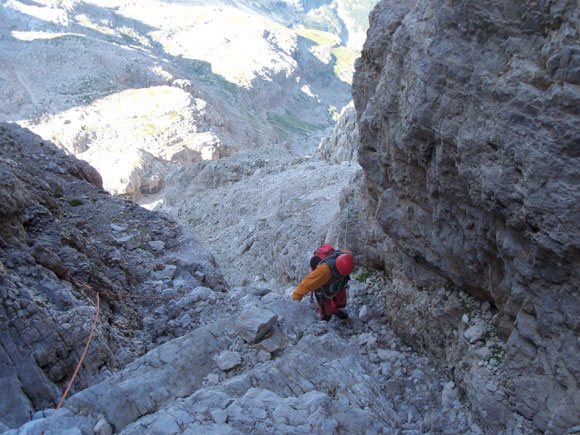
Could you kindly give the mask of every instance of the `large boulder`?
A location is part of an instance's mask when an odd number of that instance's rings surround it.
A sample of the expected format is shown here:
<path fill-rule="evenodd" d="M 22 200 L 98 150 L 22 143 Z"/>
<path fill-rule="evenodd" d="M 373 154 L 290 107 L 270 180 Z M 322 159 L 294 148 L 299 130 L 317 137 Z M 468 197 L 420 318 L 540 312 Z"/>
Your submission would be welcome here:
<path fill-rule="evenodd" d="M 360 128 L 359 160 L 365 174 L 361 197 L 354 213 L 365 226 L 351 224 L 352 247 L 363 260 L 428 291 L 445 286 L 466 290 L 498 310 L 496 329 L 506 341 L 501 383 L 505 390 L 494 398 L 534 422 L 537 429 L 559 434 L 580 423 L 579 293 L 580 229 L 580 181 L 577 175 L 580 152 L 580 73 L 579 10 L 574 0 L 547 2 L 485 1 L 417 2 L 382 0 L 371 13 L 369 34 L 354 74 L 353 97 Z M 500 407 L 483 400 L 466 368 L 455 367 L 455 373 L 482 416 Z M 440 343 L 427 338 L 436 331 L 418 322 L 414 341 L 431 350 Z M 501 428 L 503 421 L 489 423 Z M 394 304 L 404 311 L 407 304 Z"/>

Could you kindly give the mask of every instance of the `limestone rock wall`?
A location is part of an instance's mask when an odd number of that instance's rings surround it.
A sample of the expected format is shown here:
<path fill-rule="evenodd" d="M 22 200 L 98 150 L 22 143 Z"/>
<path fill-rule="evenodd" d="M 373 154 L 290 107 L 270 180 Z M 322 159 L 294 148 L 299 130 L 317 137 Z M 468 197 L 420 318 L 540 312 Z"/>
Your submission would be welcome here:
<path fill-rule="evenodd" d="M 357 162 L 358 126 L 356 120 L 356 112 L 352 102 L 342 109 L 339 119 L 331 134 L 322 139 L 316 151 L 316 155 L 319 155 L 323 159 L 336 163 L 347 162 Z"/>
<path fill-rule="evenodd" d="M 113 198 L 103 189 L 100 174 L 87 163 L 71 157 L 36 135 L 13 124 L 1 123 L 0 128 L 0 388 L 0 431 L 18 427 L 31 419 L 35 411 L 56 406 L 79 360 L 96 312 L 95 293 L 77 284 L 79 280 L 99 290 L 123 294 L 158 296 L 189 294 L 198 286 L 209 292 L 225 290 L 226 284 L 211 255 L 172 220 L 152 213 L 129 201 Z M 192 296 L 188 304 L 179 307 L 173 300 L 154 303 L 102 295 L 98 322 L 90 348 L 71 390 L 71 394 L 101 380 L 159 344 L 196 327 L 202 315 L 194 314 L 206 304 Z"/>
<path fill-rule="evenodd" d="M 497 309 L 496 328 L 506 342 L 501 378 L 504 391 L 494 399 L 534 422 L 537 430 L 559 433 L 580 424 L 580 345 L 579 340 L 580 184 L 578 173 L 580 153 L 580 11 L 576 1 L 528 2 L 486 0 L 475 2 L 465 0 L 416 2 L 383 0 L 373 10 L 366 42 L 354 76 L 353 96 L 360 129 L 359 161 L 364 170 L 363 199 L 358 203 L 359 229 L 352 228 L 352 246 L 363 260 L 426 290 L 447 286 L 465 290 Z M 477 399 L 482 397 L 465 368 L 452 367 L 483 417 L 494 407 Z M 421 345 L 429 349 L 431 329 L 418 326 Z"/>

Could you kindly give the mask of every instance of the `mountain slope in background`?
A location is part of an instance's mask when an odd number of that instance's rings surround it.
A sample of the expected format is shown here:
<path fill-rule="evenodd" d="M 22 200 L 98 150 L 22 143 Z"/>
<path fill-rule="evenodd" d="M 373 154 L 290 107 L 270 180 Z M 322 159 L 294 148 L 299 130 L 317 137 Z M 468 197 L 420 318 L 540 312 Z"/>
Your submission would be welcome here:
<path fill-rule="evenodd" d="M 134 198 L 163 190 L 166 175 L 178 165 L 229 156 L 239 150 L 253 150 L 302 156 L 313 151 L 320 139 L 334 123 L 341 108 L 350 101 L 350 85 L 354 61 L 361 43 L 351 38 L 362 28 L 360 7 L 343 2 L 207 2 L 201 1 L 179 2 L 149 1 L 145 3 L 103 1 L 35 2 L 4 0 L 0 12 L 0 120 L 17 122 L 95 166 L 103 176 L 105 188 L 115 194 Z M 336 22 L 338 31 L 319 24 L 319 20 Z M 323 18 L 313 21 L 307 17 L 315 16 Z"/>

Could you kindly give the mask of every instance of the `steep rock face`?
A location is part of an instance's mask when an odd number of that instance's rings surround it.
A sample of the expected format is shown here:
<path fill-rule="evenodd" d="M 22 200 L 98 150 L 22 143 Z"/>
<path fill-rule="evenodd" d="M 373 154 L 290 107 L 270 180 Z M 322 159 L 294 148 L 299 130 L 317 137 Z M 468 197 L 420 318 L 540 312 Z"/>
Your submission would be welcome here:
<path fill-rule="evenodd" d="M 35 411 L 56 405 L 73 372 L 89 332 L 96 311 L 94 292 L 76 283 L 78 279 L 99 290 L 122 294 L 165 296 L 188 294 L 196 287 L 206 286 L 221 292 L 227 287 L 211 255 L 172 220 L 147 211 L 128 201 L 114 198 L 102 189 L 102 180 L 97 171 L 86 163 L 70 156 L 39 137 L 14 125 L 2 123 L 0 127 L 0 366 L 0 431 L 23 424 L 29 420 Z M 102 379 L 162 342 L 194 328 L 201 317 L 192 312 L 201 304 L 189 304 L 177 307 L 174 301 L 153 304 L 132 299 L 101 296 L 99 319 L 91 347 L 72 389 L 72 393 Z"/>
<path fill-rule="evenodd" d="M 359 136 L 355 109 L 352 102 L 345 106 L 342 110 L 337 124 L 330 135 L 322 139 L 316 152 L 321 157 L 326 160 L 336 163 L 340 163 L 344 161 L 349 162 L 357 162 L 357 148 Z"/>
<path fill-rule="evenodd" d="M 401 342 L 373 308 L 384 282 L 363 283 L 353 278 L 348 309 L 353 313 L 347 321 L 318 322 L 314 304 L 294 302 L 282 288 L 237 287 L 223 293 L 224 284 L 211 256 L 167 217 L 152 213 L 102 191 L 99 175 L 89 166 L 17 126 L 0 123 L 0 432 L 9 434 L 118 433 L 277 433 L 438 432 L 481 433 L 457 388 L 429 362 Z M 70 393 L 58 411 L 53 410 L 76 366 L 96 311 L 94 293 L 70 279 L 75 277 L 99 289 L 133 295 L 188 296 L 174 301 L 136 301 L 100 294 L 100 314 L 92 341 Z M 239 162 L 236 168 L 223 168 L 228 159 L 203 166 L 197 176 L 208 184 L 231 183 L 257 169 Z M 309 213 L 311 205 L 320 211 L 318 198 L 304 195 L 304 205 L 280 207 L 280 224 L 291 222 L 297 210 Z M 296 162 L 302 179 L 321 166 Z M 290 168 L 280 168 L 280 181 L 289 179 Z M 289 244 L 289 252 L 306 252 Z M 223 198 L 222 191 L 215 191 L 213 197 Z M 296 236 L 303 244 L 304 231 Z"/>
<path fill-rule="evenodd" d="M 371 14 L 371 28 L 354 76 L 353 96 L 360 127 L 359 161 L 366 175 L 358 213 L 374 222 L 352 242 L 368 261 L 412 282 L 419 287 L 429 289 L 446 286 L 464 289 L 498 309 L 497 328 L 506 341 L 502 383 L 505 390 L 494 398 L 532 421 L 541 431 L 560 432 L 580 423 L 579 293 L 580 229 L 580 181 L 577 175 L 580 153 L 580 75 L 579 10 L 575 1 L 525 2 L 477 1 L 430 2 L 382 1 Z M 456 367 L 456 376 L 463 384 L 483 417 L 493 408 L 502 425 L 500 407 L 480 399 L 482 395 L 466 370 Z M 417 327 L 420 335 L 429 336 L 430 330 Z M 431 347 L 429 339 L 421 340 L 423 347 Z"/>

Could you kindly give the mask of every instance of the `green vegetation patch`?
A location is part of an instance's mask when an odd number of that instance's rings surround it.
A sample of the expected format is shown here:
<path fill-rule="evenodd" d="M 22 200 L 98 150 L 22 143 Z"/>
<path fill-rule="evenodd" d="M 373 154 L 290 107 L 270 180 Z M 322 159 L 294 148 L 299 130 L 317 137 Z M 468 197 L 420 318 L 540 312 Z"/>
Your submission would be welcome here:
<path fill-rule="evenodd" d="M 327 46 L 331 47 L 331 52 L 335 60 L 334 74 L 346 83 L 352 84 L 352 75 L 354 71 L 354 64 L 359 54 L 339 44 L 342 43 L 341 42 L 339 37 L 328 32 L 314 29 L 298 29 L 296 31 L 298 35 L 311 41 L 321 46 Z"/>
<path fill-rule="evenodd" d="M 494 359 L 497 363 L 498 365 L 503 363 L 504 358 L 505 354 L 505 350 L 499 345 L 495 344 L 491 347 L 491 355 L 490 360 Z"/>
<path fill-rule="evenodd" d="M 324 129 L 325 127 L 321 125 L 312 124 L 294 117 L 290 112 L 286 111 L 285 115 L 269 112 L 267 114 L 267 118 L 269 122 L 282 136 L 286 137 L 288 133 L 298 134 L 305 137 L 315 131 Z"/>
<path fill-rule="evenodd" d="M 299 36 L 310 40 L 314 42 L 319 45 L 327 45 L 333 47 L 339 45 L 341 41 L 339 37 L 331 33 L 314 29 L 297 29 L 296 32 Z"/>
<path fill-rule="evenodd" d="M 156 136 L 159 132 L 159 131 L 156 126 L 152 123 L 148 123 L 142 127 L 142 131 L 143 135 L 148 136 Z"/>
<path fill-rule="evenodd" d="M 168 113 L 168 118 L 172 121 L 179 121 L 184 119 L 184 118 L 181 114 L 174 110 Z"/>
<path fill-rule="evenodd" d="M 264 168 L 267 164 L 267 162 L 266 161 L 262 159 L 255 160 L 257 161 L 252 162 L 251 167 L 254 168 Z"/>
<path fill-rule="evenodd" d="M 85 203 L 82 200 L 78 199 L 72 199 L 68 201 L 69 205 L 73 206 L 74 207 L 83 205 Z"/>
<path fill-rule="evenodd" d="M 366 271 L 364 271 L 355 276 L 355 280 L 359 282 L 364 283 L 371 275 L 371 273 Z"/>
<path fill-rule="evenodd" d="M 331 118 L 334 122 L 337 122 L 340 118 L 340 114 L 338 110 L 335 106 L 331 105 L 330 105 L 328 109 L 329 114 Z"/>
<path fill-rule="evenodd" d="M 296 158 L 298 159 L 294 159 L 291 163 L 292 166 L 299 165 L 300 165 L 306 162 L 307 160 L 303 158 Z"/>
<path fill-rule="evenodd" d="M 328 32 L 336 35 L 340 34 L 342 27 L 339 17 L 337 15 L 336 10 L 326 5 L 324 5 L 319 8 L 309 11 L 307 15 L 302 18 L 302 24 L 307 28 Z"/>
<path fill-rule="evenodd" d="M 352 84 L 352 75 L 354 71 L 354 65 L 355 61 L 358 57 L 358 54 L 342 46 L 339 46 L 332 49 L 332 53 L 336 59 L 335 72 L 337 76 L 347 83 Z"/>
<path fill-rule="evenodd" d="M 240 94 L 240 87 L 235 83 L 229 81 L 217 73 L 213 72 L 211 65 L 207 62 L 201 61 L 197 61 L 196 65 L 193 67 L 192 71 L 195 76 L 195 79 L 205 84 L 212 86 L 217 90 L 222 91 L 222 94 L 227 96 L 236 97 Z"/>

